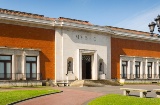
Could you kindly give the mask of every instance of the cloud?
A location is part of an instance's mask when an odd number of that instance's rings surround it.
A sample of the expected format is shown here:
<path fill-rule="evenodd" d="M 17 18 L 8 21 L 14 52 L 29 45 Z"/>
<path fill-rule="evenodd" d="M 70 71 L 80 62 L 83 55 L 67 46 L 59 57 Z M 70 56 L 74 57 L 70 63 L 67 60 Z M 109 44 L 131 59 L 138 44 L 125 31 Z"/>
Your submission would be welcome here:
<path fill-rule="evenodd" d="M 160 6 L 156 6 L 156 7 L 151 8 L 148 10 L 144 10 L 138 13 L 133 16 L 122 21 L 114 25 L 117 27 L 119 27 L 123 28 L 136 30 L 140 31 L 149 32 L 149 28 L 148 25 L 152 20 L 153 22 L 155 17 L 156 18 L 159 13 L 160 15 Z M 159 33 L 158 32 L 157 30 L 159 29 L 155 29 L 155 33 Z"/>

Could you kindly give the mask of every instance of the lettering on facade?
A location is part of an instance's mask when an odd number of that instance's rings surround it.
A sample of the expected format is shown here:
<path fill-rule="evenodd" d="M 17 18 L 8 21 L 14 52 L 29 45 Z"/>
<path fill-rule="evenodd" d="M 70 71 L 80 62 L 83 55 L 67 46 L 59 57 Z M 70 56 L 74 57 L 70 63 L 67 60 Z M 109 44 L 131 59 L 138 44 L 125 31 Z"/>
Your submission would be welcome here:
<path fill-rule="evenodd" d="M 79 39 L 86 40 L 90 39 L 94 41 L 96 41 L 96 37 L 89 36 L 83 35 L 76 35 L 76 38 Z"/>

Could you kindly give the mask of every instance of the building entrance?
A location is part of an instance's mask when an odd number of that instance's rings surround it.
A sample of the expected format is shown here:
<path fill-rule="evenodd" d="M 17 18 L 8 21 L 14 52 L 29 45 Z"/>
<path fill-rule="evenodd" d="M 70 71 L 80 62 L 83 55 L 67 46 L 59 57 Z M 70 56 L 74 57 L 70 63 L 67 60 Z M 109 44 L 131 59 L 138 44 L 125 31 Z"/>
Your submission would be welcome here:
<path fill-rule="evenodd" d="M 92 72 L 91 67 L 91 55 L 82 55 L 82 79 L 91 79 L 91 70 Z"/>

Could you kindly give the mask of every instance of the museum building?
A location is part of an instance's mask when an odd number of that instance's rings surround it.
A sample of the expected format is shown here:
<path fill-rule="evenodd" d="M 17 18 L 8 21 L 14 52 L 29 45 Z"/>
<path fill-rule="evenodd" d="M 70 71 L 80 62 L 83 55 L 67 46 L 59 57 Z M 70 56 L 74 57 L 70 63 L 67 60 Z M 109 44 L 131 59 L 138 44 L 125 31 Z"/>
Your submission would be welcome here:
<path fill-rule="evenodd" d="M 101 26 L 95 25 L 87 21 L 80 20 L 61 17 L 57 18 L 51 18 L 41 15 L 17 11 L 4 9 L 0 9 L 0 76 L 0 80 L 43 80 L 50 79 L 54 81 L 54 82 L 66 80 L 81 80 L 88 79 L 95 80 L 116 79 L 120 81 L 127 81 L 144 80 L 159 81 L 160 75 L 160 38 L 158 38 L 156 34 L 154 36 L 150 36 L 151 33 L 134 30 L 120 28 L 116 27 L 108 26 Z"/>

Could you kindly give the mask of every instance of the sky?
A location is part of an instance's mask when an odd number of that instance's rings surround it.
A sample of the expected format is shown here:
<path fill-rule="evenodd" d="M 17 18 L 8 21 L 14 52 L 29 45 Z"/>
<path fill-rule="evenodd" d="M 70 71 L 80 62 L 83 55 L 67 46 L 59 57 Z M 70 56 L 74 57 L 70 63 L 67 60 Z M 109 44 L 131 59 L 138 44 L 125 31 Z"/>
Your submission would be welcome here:
<path fill-rule="evenodd" d="M 88 21 L 93 24 L 103 26 L 110 26 L 123 28 L 141 31 L 149 32 L 148 24 L 154 20 L 160 12 L 160 0 L 0 0 L 0 8 L 18 11 L 31 13 L 38 14 L 53 18 L 63 17 L 81 20 Z M 156 26 L 155 31 L 155 33 L 158 33 L 157 28 Z"/>

